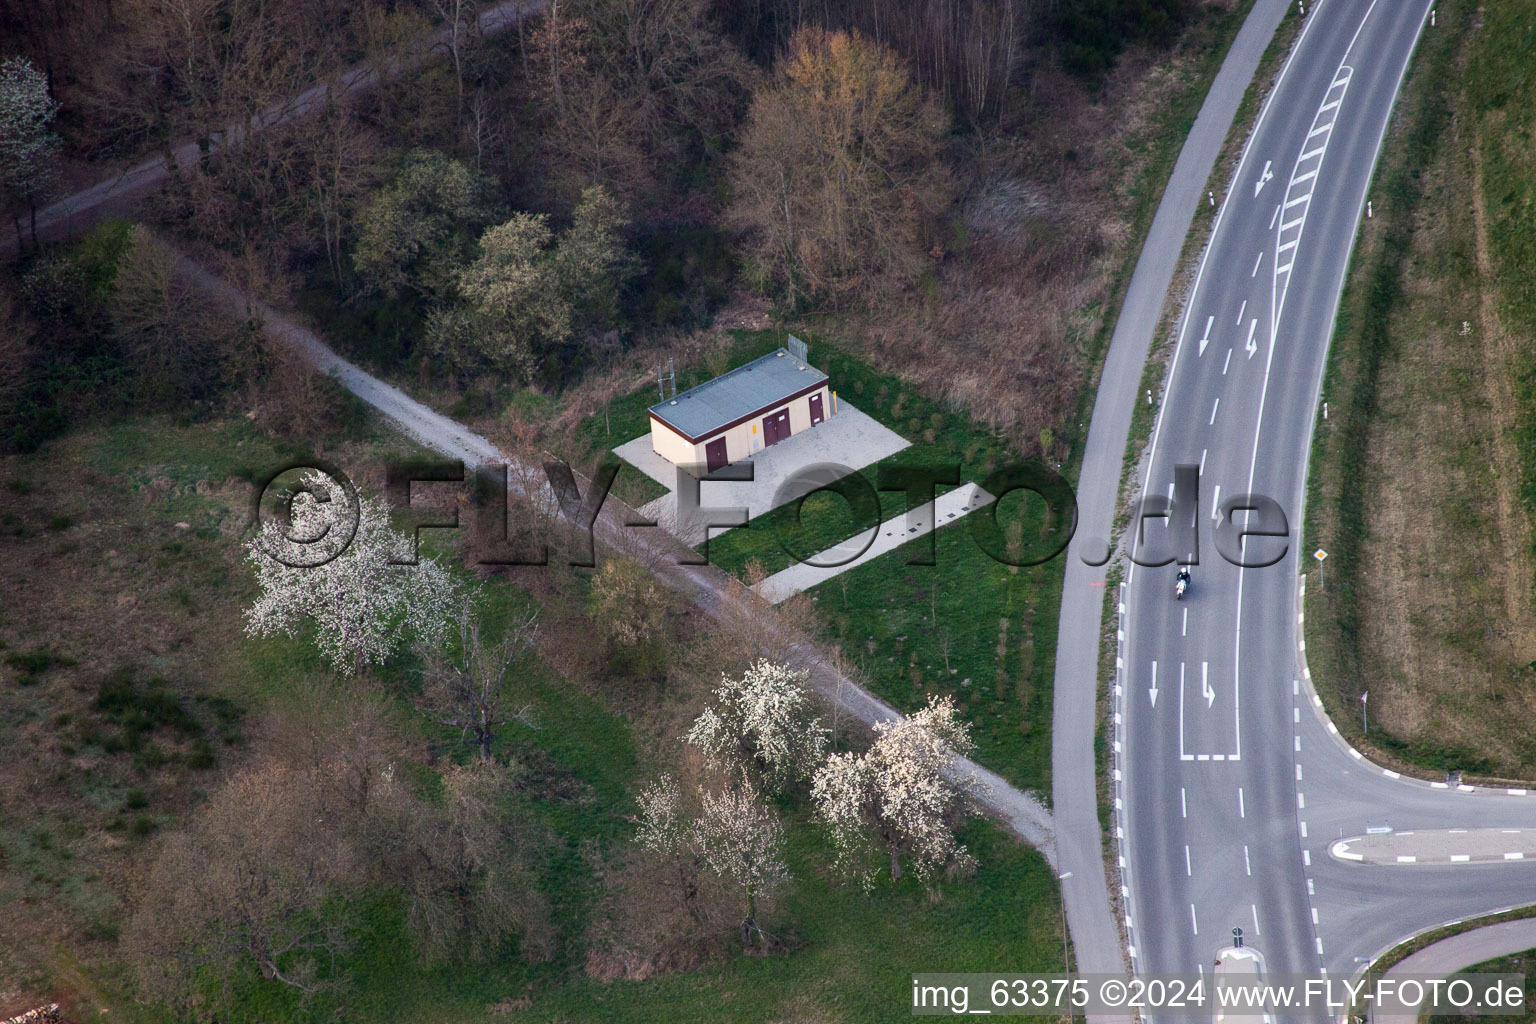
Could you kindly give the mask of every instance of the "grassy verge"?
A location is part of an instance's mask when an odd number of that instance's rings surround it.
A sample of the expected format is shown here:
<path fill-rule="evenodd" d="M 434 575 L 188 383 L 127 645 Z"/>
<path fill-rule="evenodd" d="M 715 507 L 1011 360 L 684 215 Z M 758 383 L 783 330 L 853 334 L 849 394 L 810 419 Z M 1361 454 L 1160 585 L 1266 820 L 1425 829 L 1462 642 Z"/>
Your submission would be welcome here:
<path fill-rule="evenodd" d="M 1511 722 L 1523 719 L 1536 682 L 1530 521 L 1536 465 L 1531 462 L 1533 360 L 1528 346 L 1512 340 L 1536 327 L 1536 305 L 1527 274 L 1536 239 L 1529 217 L 1514 214 L 1532 203 L 1531 110 L 1536 91 L 1528 76 L 1532 31 L 1517 3 L 1491 3 L 1478 12 L 1466 2 L 1440 8 L 1443 24 L 1475 26 L 1468 32 L 1425 32 L 1371 191 L 1375 214 L 1362 228 L 1339 316 L 1323 393 L 1330 415 L 1317 423 L 1308 484 L 1307 550 L 1327 548 L 1326 591 L 1315 565 L 1309 565 L 1307 649 L 1320 695 L 1348 740 L 1395 768 L 1436 775 L 1452 769 L 1497 779 L 1536 777 L 1536 744 Z M 1366 690 L 1370 691 L 1371 732 L 1362 736 L 1356 711 Z"/>
<path fill-rule="evenodd" d="M 920 708 L 931 695 L 950 694 L 973 729 L 979 760 L 1019 787 L 1049 793 L 1051 699 L 1061 574 L 1049 565 L 1015 569 L 996 562 L 977 546 L 964 522 L 940 529 L 935 537 L 935 566 L 908 566 L 905 561 L 920 552 L 920 542 L 912 542 L 810 590 L 825 623 L 826 635 L 858 669 L 870 690 L 906 712 Z"/>
<path fill-rule="evenodd" d="M 1488 925 L 1536 916 L 1536 906 L 1517 909 L 1466 921 L 1424 932 L 1400 944 L 1378 958 L 1369 968 L 1369 977 L 1379 977 L 1412 954 L 1446 938 Z"/>
<path fill-rule="evenodd" d="M 1518 974 L 1523 976 L 1524 1012 L 1500 1015 L 1497 1019 L 1508 1024 L 1526 1024 L 1533 1019 L 1533 1014 L 1529 1009 L 1536 994 L 1536 975 L 1529 970 L 1535 950 L 1527 950 L 1522 952 L 1494 959 L 1468 967 L 1460 974 Z M 1495 1019 L 1490 1015 L 1459 1014 L 1436 1014 L 1428 1016 L 1428 1024 L 1466 1024 Z"/>
<path fill-rule="evenodd" d="M 1076 480 L 1102 366 L 1134 268 L 1179 155 L 1215 77 L 1231 45 L 1251 9 L 1253 0 L 1242 0 L 1224 11 L 1206 18 L 1188 44 L 1191 51 L 1199 55 L 1190 65 L 1185 84 L 1176 94 L 1164 116 L 1157 121 L 1161 129 L 1140 147 L 1149 155 L 1131 185 L 1130 243 L 1115 275 L 1106 309 L 1110 311 L 1087 340 L 1086 351 L 1092 370 L 1091 385 L 1084 388 L 1075 418 L 1076 430 L 1069 423 L 1063 437 L 1070 442 L 1069 471 L 1072 478 Z"/>

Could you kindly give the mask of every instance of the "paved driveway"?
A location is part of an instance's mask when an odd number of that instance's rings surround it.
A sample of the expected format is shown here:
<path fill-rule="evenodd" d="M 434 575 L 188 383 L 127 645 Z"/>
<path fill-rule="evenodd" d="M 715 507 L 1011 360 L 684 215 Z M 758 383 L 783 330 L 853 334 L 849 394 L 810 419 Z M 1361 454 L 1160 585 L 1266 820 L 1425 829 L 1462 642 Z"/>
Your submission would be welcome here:
<path fill-rule="evenodd" d="M 700 487 L 700 505 L 709 508 L 746 508 L 750 518 L 756 518 L 778 506 L 908 447 L 909 442 L 840 398 L 837 413 L 821 423 L 755 453 L 734 465 L 752 464 L 754 476 L 751 482 L 704 479 Z M 670 490 L 668 494 L 643 506 L 640 511 L 693 547 L 703 540 L 703 529 L 693 524 L 678 525 L 675 498 L 676 471 L 674 465 L 655 453 L 648 434 L 615 448 L 616 454 Z M 802 485 L 781 492 L 781 487 L 792 475 L 815 468 Z"/>

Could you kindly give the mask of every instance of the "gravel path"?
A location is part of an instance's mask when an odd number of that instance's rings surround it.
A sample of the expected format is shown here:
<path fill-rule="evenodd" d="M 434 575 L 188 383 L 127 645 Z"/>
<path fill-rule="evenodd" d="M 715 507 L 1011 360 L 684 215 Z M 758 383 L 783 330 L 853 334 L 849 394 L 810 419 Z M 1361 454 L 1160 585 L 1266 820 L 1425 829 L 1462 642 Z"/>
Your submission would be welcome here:
<path fill-rule="evenodd" d="M 173 167 L 194 167 L 203 157 L 198 140 L 184 140 L 161 155 L 151 157 L 97 184 L 37 210 L 36 227 L 39 239 L 47 241 L 70 237 L 105 218 L 126 213 L 133 204 L 162 187 L 169 178 Z M 323 106 L 330 96 L 331 84 L 320 83 L 255 115 L 248 126 L 233 125 L 210 139 L 209 152 L 240 144 L 246 135 L 300 117 Z M 549 0 L 506 0 L 484 11 L 479 17 L 479 32 L 490 37 L 515 27 L 523 17 L 543 10 Z M 415 69 L 436 58 L 434 51 L 448 39 L 449 29 L 440 28 L 390 61 L 381 74 L 389 79 Z M 380 71 L 356 66 L 338 77 L 336 87 L 342 95 L 367 91 L 378 83 Z M 0 235 L 0 253 L 13 253 L 16 247 L 13 234 Z"/>

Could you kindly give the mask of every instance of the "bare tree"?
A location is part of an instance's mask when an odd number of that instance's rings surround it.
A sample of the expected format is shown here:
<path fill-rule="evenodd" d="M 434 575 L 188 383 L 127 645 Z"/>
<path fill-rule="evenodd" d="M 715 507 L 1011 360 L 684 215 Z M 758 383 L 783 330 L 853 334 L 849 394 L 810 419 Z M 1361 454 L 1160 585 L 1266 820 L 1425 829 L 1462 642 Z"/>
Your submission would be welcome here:
<path fill-rule="evenodd" d="M 478 0 L 430 0 L 432 10 L 447 28 L 447 35 L 443 43 L 452 63 L 456 86 L 456 126 L 463 124 L 466 66 L 471 49 L 478 39 Z"/>
<path fill-rule="evenodd" d="M 218 790 L 185 830 L 171 835 L 149 875 L 148 897 L 135 915 L 125 938 L 151 991 L 174 1002 L 194 998 L 193 980 L 203 969 L 213 967 L 213 976 L 232 980 L 241 968 L 309 994 L 318 990 L 321 964 L 345 949 L 352 923 L 337 898 L 356 882 L 356 850 L 345 834 L 340 817 L 329 813 L 324 777 L 290 765 L 271 761 L 249 769 Z"/>
<path fill-rule="evenodd" d="M 505 805 L 512 790 L 512 778 L 506 766 L 488 759 L 471 765 L 453 765 L 444 772 L 442 805 L 416 804 L 413 826 L 402 831 L 409 852 L 404 865 L 411 928 L 429 950 L 442 955 L 461 951 L 477 957 L 491 953 L 508 935 L 521 935 L 524 953 L 537 960 L 550 952 L 547 908 L 526 863 L 533 836 L 508 814 Z"/>
<path fill-rule="evenodd" d="M 509 720 L 519 720 L 531 725 L 528 706 L 512 709 L 506 704 L 507 674 L 531 655 L 538 631 L 537 611 L 512 620 L 497 643 L 488 643 L 482 634 L 482 623 L 467 600 L 459 612 L 459 650 L 452 656 L 444 654 L 440 645 L 422 646 L 425 682 L 418 708 L 440 726 L 459 729 L 464 736 L 473 737 L 482 761 L 491 762 L 493 741 L 500 728 Z"/>
<path fill-rule="evenodd" d="M 889 285 L 905 285 L 916 279 L 928 255 L 927 234 L 951 198 L 951 180 L 939 156 L 947 118 L 911 80 L 895 54 L 861 35 L 805 27 L 796 33 L 771 85 L 757 92 L 731 168 L 735 199 L 729 218 L 744 231 L 753 262 L 749 270 L 763 283 L 781 289 L 791 300 L 816 299 L 840 305 Z"/>

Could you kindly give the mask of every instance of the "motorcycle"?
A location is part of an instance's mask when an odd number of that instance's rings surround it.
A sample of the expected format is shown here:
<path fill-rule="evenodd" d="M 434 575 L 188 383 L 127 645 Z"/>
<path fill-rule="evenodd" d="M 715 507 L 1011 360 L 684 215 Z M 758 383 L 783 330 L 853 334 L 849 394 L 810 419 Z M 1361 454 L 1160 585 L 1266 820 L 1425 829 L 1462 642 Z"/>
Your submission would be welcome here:
<path fill-rule="evenodd" d="M 1186 570 L 1181 570 L 1178 574 L 1176 580 L 1175 594 L 1176 600 L 1181 600 L 1189 586 L 1191 579 L 1190 573 Z"/>

